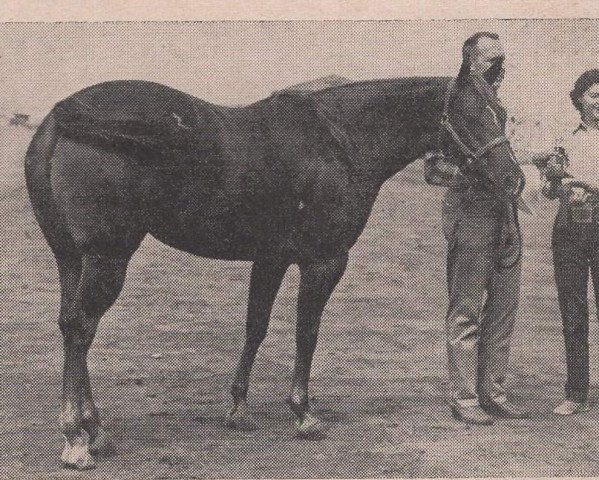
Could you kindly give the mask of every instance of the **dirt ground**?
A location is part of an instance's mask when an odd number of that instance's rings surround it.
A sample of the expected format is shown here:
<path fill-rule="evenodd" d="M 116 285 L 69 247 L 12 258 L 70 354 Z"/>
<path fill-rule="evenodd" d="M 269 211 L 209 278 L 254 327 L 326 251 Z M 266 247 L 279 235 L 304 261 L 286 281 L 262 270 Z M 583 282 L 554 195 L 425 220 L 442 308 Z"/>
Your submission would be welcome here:
<path fill-rule="evenodd" d="M 532 419 L 499 421 L 492 427 L 466 427 L 452 421 L 445 400 L 447 387 L 443 319 L 446 302 L 445 277 L 445 245 L 440 228 L 440 189 L 422 185 L 417 167 L 410 168 L 385 184 L 365 231 L 351 253 L 348 269 L 326 308 L 310 386 L 317 411 L 332 425 L 326 440 L 302 441 L 293 437 L 293 418 L 283 402 L 288 392 L 294 352 L 295 297 L 298 284 L 297 270 L 290 269 L 275 305 L 270 332 L 259 353 L 250 392 L 250 403 L 262 427 L 257 433 L 229 431 L 223 424 L 230 405 L 229 386 L 242 343 L 250 264 L 208 260 L 175 251 L 147 237 L 132 262 L 123 294 L 103 320 L 90 356 L 90 368 L 96 396 L 106 427 L 111 431 L 119 451 L 99 461 L 97 470 L 81 473 L 61 469 L 59 458 L 63 443 L 57 424 L 62 356 L 60 335 L 56 321 L 59 297 L 55 263 L 32 216 L 23 184 L 22 157 L 32 132 L 16 127 L 1 127 L 0 132 L 0 379 L 0 478 L 73 479 L 278 478 L 377 477 L 583 476 L 599 475 L 599 408 L 573 418 L 556 418 L 549 412 L 562 396 L 565 371 L 562 335 L 550 260 L 549 237 L 554 206 L 543 206 L 538 216 L 521 218 L 526 244 L 520 314 L 514 337 L 509 384 L 515 400 L 534 410 Z M 598 358 L 596 321 L 591 326 L 591 359 Z M 591 398 L 597 399 L 597 361 L 593 361 Z"/>

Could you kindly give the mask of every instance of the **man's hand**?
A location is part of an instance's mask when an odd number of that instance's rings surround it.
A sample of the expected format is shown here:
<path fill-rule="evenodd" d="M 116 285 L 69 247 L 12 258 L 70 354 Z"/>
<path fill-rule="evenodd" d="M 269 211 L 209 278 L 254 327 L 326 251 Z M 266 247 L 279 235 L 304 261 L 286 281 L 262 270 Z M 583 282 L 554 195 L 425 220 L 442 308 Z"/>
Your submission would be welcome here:
<path fill-rule="evenodd" d="M 587 190 L 581 187 L 572 187 L 568 189 L 568 201 L 571 203 L 581 203 L 585 202 L 588 198 L 590 194 Z"/>
<path fill-rule="evenodd" d="M 534 153 L 530 159 L 530 162 L 539 168 L 544 168 L 547 164 L 550 157 L 555 155 L 555 150 L 548 150 L 546 151 L 538 152 Z"/>
<path fill-rule="evenodd" d="M 548 158 L 546 166 L 545 175 L 549 178 L 558 178 L 564 175 L 565 171 L 563 162 L 556 155 L 552 155 Z"/>
<path fill-rule="evenodd" d="M 549 180 L 556 180 L 566 178 L 570 176 L 567 172 L 568 159 L 563 149 L 557 148 L 550 152 L 544 152 L 534 155 L 531 162 L 538 168 L 542 175 L 544 177 Z"/>

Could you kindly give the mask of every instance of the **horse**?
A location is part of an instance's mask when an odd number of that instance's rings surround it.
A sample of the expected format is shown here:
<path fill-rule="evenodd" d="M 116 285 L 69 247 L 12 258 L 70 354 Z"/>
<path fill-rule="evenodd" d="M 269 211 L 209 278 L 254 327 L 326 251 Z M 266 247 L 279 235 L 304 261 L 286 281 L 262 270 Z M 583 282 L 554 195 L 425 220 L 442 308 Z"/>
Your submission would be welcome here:
<path fill-rule="evenodd" d="M 296 332 L 296 356 L 288 404 L 296 419 L 297 436 L 319 438 L 327 427 L 312 411 L 307 390 L 323 309 L 345 271 L 349 252 L 363 230 L 382 184 L 427 151 L 437 147 L 442 113 L 450 77 L 407 77 L 356 82 L 312 92 L 281 92 L 240 108 L 215 105 L 164 85 L 138 80 L 111 81 L 90 86 L 57 103 L 35 132 L 25 157 L 26 183 L 34 214 L 57 262 L 61 296 L 58 322 L 64 345 L 62 404 L 58 421 L 66 442 L 61 458 L 64 466 L 83 470 L 95 467 L 95 458 L 109 443 L 93 399 L 86 359 L 100 320 L 118 298 L 125 280 L 128 262 L 147 234 L 176 249 L 207 258 L 252 261 L 244 343 L 231 389 L 233 404 L 226 423 L 232 428 L 250 430 L 258 427 L 247 406 L 250 372 L 260 345 L 266 335 L 272 306 L 287 268 L 294 263 L 300 270 Z M 467 88 L 454 94 L 468 107 L 469 115 L 450 114 L 455 129 L 473 149 L 504 133 L 489 115 L 486 100 Z M 506 173 L 513 171 L 511 145 L 503 142 L 485 153 L 488 176 L 500 186 Z"/>

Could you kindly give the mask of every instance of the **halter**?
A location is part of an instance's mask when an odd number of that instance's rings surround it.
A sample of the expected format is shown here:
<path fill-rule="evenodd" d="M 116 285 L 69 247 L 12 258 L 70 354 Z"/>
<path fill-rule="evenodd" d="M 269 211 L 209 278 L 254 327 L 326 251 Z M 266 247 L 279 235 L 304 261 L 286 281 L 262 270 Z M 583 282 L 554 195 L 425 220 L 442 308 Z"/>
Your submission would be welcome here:
<path fill-rule="evenodd" d="M 475 151 L 469 148 L 462 140 L 457 132 L 453 127 L 449 119 L 449 105 L 452 96 L 455 91 L 455 86 L 456 80 L 452 79 L 449 84 L 445 98 L 444 107 L 441 119 L 441 124 L 448 132 L 452 137 L 455 142 L 466 156 L 468 163 L 472 163 L 473 160 L 481 161 L 490 151 L 504 143 L 509 143 L 508 138 L 504 135 L 499 136 L 492 140 Z M 493 108 L 489 105 L 491 109 Z"/>

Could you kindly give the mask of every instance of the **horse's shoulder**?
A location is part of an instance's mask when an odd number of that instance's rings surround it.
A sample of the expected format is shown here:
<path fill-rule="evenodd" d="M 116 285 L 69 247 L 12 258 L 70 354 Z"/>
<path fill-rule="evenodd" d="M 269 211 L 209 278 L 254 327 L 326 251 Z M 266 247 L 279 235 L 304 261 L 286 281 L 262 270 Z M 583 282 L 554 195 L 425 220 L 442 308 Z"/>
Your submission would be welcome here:
<path fill-rule="evenodd" d="M 270 139 L 281 152 L 295 164 L 300 163 L 313 165 L 333 163 L 339 163 L 346 168 L 350 167 L 352 162 L 350 156 L 351 142 L 346 131 L 339 121 L 332 116 L 325 105 L 321 103 L 317 97 L 309 93 L 285 92 L 269 98 L 268 108 L 270 112 L 268 116 Z"/>

